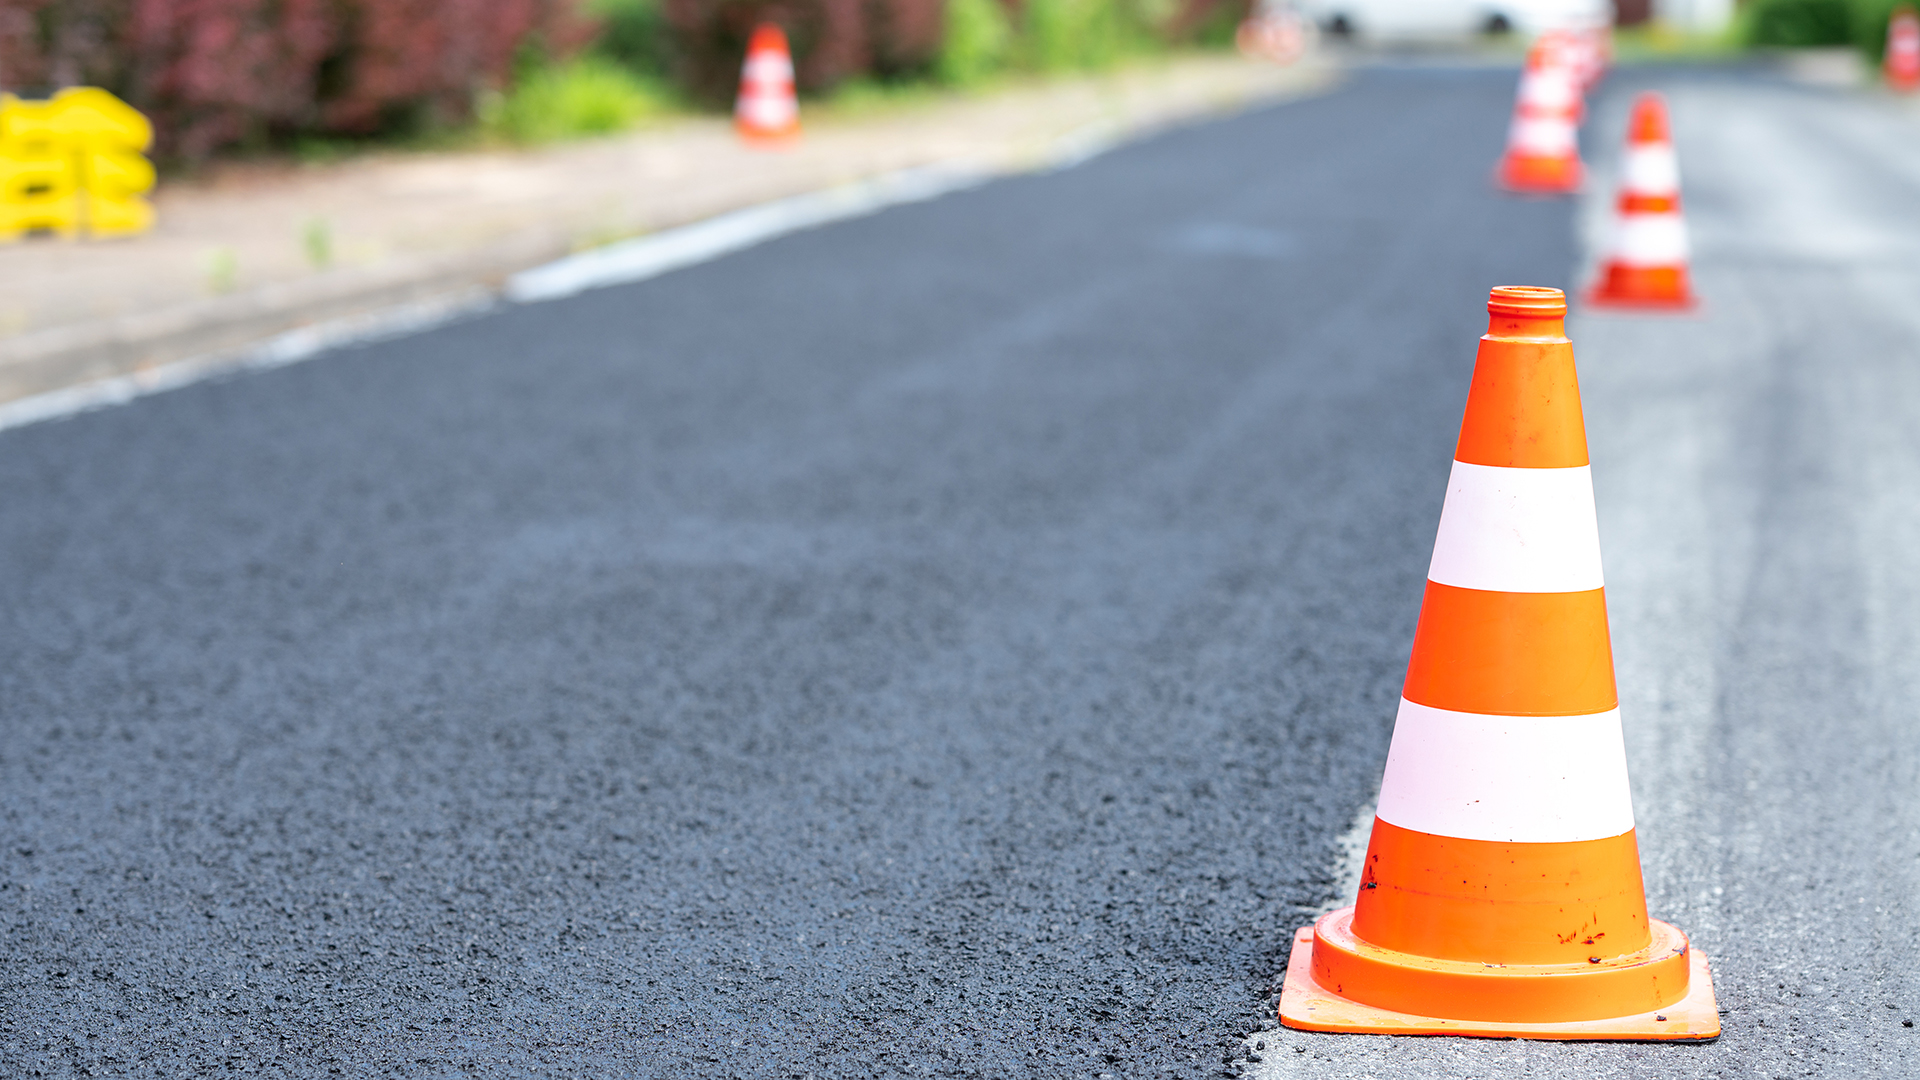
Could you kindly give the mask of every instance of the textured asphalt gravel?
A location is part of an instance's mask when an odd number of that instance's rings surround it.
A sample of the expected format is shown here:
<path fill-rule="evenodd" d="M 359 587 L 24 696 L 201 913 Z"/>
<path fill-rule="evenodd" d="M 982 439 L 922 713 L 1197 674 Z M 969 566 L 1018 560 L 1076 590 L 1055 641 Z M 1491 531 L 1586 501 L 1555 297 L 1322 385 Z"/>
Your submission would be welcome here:
<path fill-rule="evenodd" d="M 1746 1013 L 1806 986 L 1807 956 L 1856 973 L 1821 986 L 1898 1001 L 1872 1050 L 1778 1059 L 1800 1068 L 1895 1067 L 1912 1050 L 1915 844 L 1861 824 L 1912 822 L 1911 711 L 1920 578 L 1875 543 L 1913 534 L 1913 338 L 1879 325 L 1879 353 L 1822 354 L 1878 425 L 1795 426 L 1820 371 L 1795 352 L 1829 330 L 1867 333 L 1841 311 L 1778 332 L 1779 294 L 1753 288 L 1711 310 L 1772 350 L 1757 390 L 1699 323 L 1620 322 L 1575 345 L 1618 366 L 1588 379 L 1596 474 L 1653 905 L 1721 958 L 1730 1036 L 1711 1048 L 1606 1048 L 1312 1037 L 1268 1030 L 1290 931 L 1339 895 L 1338 843 L 1377 785 L 1488 285 L 1568 285 L 1578 256 L 1576 204 L 1502 199 L 1486 183 L 1511 103 L 1512 71 L 1366 71 L 1334 93 L 1127 146 L 1095 161 L 788 238 L 683 272 L 0 435 L 0 1075 L 803 1076 L 1365 1075 L 1619 1069 L 1745 1074 Z M 1838 490 L 1817 467 L 1868 439 L 1890 455 Z M 1805 817 L 1818 806 L 1853 806 L 1816 837 Z M 1676 451 L 1674 423 L 1717 424 Z"/>

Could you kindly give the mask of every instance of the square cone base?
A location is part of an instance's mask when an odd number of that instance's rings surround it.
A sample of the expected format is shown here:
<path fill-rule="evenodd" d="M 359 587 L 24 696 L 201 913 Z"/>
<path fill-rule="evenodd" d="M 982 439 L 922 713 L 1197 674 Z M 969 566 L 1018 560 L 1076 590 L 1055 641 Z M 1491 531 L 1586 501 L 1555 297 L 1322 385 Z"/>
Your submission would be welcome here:
<path fill-rule="evenodd" d="M 1486 1020 L 1464 1020 L 1418 1016 L 1366 1005 L 1340 996 L 1315 982 L 1312 973 L 1313 926 L 1297 930 L 1278 1011 L 1282 1023 L 1289 1028 L 1319 1032 L 1406 1035 L 1442 1035 L 1549 1040 L 1601 1040 L 1707 1042 L 1720 1036 L 1720 1022 L 1707 959 L 1698 949 L 1690 949 L 1689 992 L 1684 999 L 1658 1011 L 1621 1017 L 1556 1023 L 1514 1023 Z"/>

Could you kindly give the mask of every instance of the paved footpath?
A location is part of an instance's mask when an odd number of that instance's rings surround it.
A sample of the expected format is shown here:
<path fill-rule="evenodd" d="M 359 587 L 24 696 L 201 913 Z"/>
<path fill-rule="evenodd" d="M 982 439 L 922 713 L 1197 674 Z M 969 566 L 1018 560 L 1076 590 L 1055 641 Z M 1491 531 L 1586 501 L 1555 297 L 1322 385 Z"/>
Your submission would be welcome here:
<path fill-rule="evenodd" d="M 1919 1050 L 1916 918 L 1916 576 L 1904 554 L 1920 513 L 1916 331 L 1913 118 L 1870 100 L 1733 77 L 1650 76 L 1672 90 L 1708 308 L 1697 319 L 1575 319 L 1651 905 L 1714 956 L 1728 1034 L 1706 1048 L 1306 1037 L 1270 1028 L 1290 932 L 1347 890 L 1340 843 L 1378 782 L 1489 284 L 1573 284 L 1585 212 L 1574 202 L 1505 199 L 1486 183 L 1508 121 L 1513 71 L 1394 69 L 1363 72 L 1336 92 L 1149 139 L 1071 169 L 1017 178 L 799 235 L 642 283 L 541 303 L 0 435 L 0 1075 L 576 1076 L 580 1077 L 1907 1076 Z M 1620 131 L 1627 76 L 1602 97 L 1593 130 Z"/>

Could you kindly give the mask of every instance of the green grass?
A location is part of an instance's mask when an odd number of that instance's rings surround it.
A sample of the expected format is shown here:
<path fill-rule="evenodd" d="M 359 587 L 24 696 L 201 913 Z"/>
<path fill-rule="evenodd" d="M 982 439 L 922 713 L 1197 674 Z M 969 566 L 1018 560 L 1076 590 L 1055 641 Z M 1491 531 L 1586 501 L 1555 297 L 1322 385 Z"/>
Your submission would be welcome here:
<path fill-rule="evenodd" d="M 1739 55 L 1744 48 L 1735 29 L 1713 33 L 1691 31 L 1658 22 L 1652 22 L 1630 27 L 1616 28 L 1613 35 L 1614 60 L 1622 63 L 1695 60 L 1706 61 L 1731 59 Z"/>

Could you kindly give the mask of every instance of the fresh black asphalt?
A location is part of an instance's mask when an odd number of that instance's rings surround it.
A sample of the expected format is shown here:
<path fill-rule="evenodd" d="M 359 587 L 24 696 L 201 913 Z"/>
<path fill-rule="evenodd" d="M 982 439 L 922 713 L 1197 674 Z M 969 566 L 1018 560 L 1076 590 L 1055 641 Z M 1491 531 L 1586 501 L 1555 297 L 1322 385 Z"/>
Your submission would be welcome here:
<path fill-rule="evenodd" d="M 1091 161 L 780 240 L 651 282 L 498 312 L 426 333 L 0 435 L 0 1075 L 1217 1077 L 1270 1018 L 1290 932 L 1337 894 L 1334 843 L 1377 784 L 1488 286 L 1570 283 L 1572 206 L 1499 197 L 1487 183 L 1511 105 L 1511 71 L 1364 72 L 1333 93 L 1154 138 Z"/>

